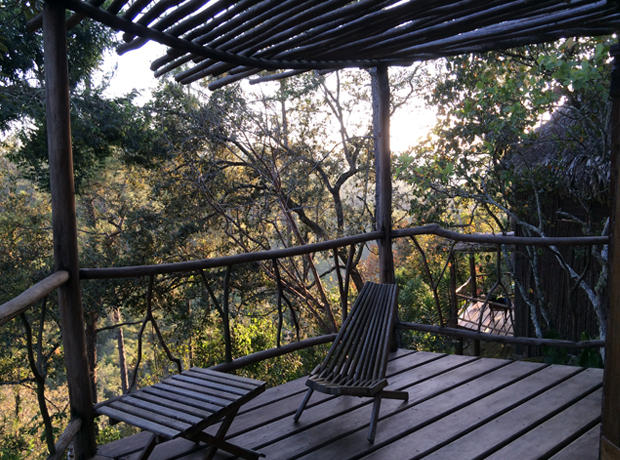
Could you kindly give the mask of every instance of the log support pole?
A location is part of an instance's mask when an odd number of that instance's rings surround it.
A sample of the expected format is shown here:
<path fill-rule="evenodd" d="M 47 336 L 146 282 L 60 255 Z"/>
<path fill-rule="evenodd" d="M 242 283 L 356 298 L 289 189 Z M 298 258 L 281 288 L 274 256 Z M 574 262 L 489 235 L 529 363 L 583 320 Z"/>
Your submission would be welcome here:
<path fill-rule="evenodd" d="M 58 296 L 65 362 L 70 402 L 71 417 L 81 419 L 82 423 L 73 441 L 76 460 L 85 460 L 95 455 L 96 448 L 92 407 L 93 403 L 89 374 L 79 276 L 77 232 L 73 174 L 70 117 L 69 85 L 65 20 L 65 9 L 59 2 L 45 2 L 43 15 L 48 149 L 52 200 L 53 235 L 55 270 L 66 270 L 70 276 L 68 282 L 58 288 Z"/>
<path fill-rule="evenodd" d="M 610 53 L 614 59 L 611 87 L 612 105 L 611 174 L 610 180 L 611 201 L 611 235 L 609 256 L 611 272 L 609 286 L 610 296 L 605 355 L 604 392 L 602 422 L 600 459 L 605 460 L 620 459 L 620 227 L 620 215 L 618 177 L 618 169 L 620 158 L 620 45 L 613 45 Z"/>
<path fill-rule="evenodd" d="M 392 224 L 392 199 L 391 156 L 389 139 L 390 133 L 390 93 L 387 66 L 380 66 L 373 73 L 373 127 L 375 143 L 376 193 L 376 229 L 385 233 L 379 242 L 380 283 L 395 283 L 395 278 L 391 236 Z"/>

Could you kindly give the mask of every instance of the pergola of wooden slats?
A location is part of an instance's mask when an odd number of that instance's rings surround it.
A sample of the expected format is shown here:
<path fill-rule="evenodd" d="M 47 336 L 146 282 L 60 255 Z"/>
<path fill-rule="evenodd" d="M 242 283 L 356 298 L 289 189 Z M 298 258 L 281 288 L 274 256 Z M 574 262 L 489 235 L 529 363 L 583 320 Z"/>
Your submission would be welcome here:
<path fill-rule="evenodd" d="M 168 46 L 167 53 L 152 63 L 151 67 L 157 77 L 186 65 L 190 66 L 176 75 L 177 81 L 186 84 L 207 77 L 217 78 L 211 85 L 212 89 L 266 71 L 285 71 L 278 76 L 286 76 L 310 70 L 333 70 L 350 67 L 369 68 L 385 65 L 409 65 L 414 62 L 447 56 L 509 48 L 522 45 L 546 42 L 569 36 L 594 36 L 614 33 L 620 24 L 620 12 L 617 1 L 569 0 L 471 0 L 449 1 L 423 0 L 190 0 L 114 0 L 108 3 L 101 0 L 60 0 L 67 8 L 125 32 L 117 52 L 122 53 L 139 48 L 150 39 Z M 68 21 L 70 26 L 80 18 L 76 15 Z M 33 28 L 40 24 L 39 19 L 32 22 Z"/>

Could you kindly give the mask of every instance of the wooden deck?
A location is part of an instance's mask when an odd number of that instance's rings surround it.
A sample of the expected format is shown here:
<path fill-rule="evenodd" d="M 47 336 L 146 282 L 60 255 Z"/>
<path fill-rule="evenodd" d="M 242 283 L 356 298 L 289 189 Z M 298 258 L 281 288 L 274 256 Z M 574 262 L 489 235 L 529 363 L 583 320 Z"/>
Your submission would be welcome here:
<path fill-rule="evenodd" d="M 389 389 L 409 391 L 409 401 L 383 400 L 375 444 L 370 444 L 366 439 L 372 405 L 372 399 L 346 396 L 336 397 L 315 393 L 299 423 L 293 423 L 293 416 L 306 390 L 304 378 L 268 390 L 244 406 L 231 427 L 228 438 L 238 444 L 264 452 L 266 459 L 372 459 L 376 460 L 427 459 L 509 459 L 596 460 L 598 456 L 603 370 L 460 356 L 400 350 L 393 355 L 388 368 Z M 131 460 L 148 439 L 147 433 L 140 434 L 99 447 L 98 460 L 116 459 Z M 202 455 L 200 447 L 181 438 L 158 446 L 151 456 L 151 460 L 199 460 Z M 215 459 L 223 460 L 231 457 L 220 450 Z"/>

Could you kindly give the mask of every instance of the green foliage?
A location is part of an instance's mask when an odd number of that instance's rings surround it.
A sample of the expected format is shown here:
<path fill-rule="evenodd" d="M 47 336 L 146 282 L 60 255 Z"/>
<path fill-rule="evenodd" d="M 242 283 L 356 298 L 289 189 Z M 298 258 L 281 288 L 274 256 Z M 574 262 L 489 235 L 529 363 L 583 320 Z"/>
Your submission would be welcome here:
<path fill-rule="evenodd" d="M 42 32 L 31 33 L 26 30 L 26 23 L 29 18 L 40 11 L 41 2 L 32 3 L 9 0 L 0 0 L 0 42 L 6 51 L 0 60 L 0 131 L 4 132 L 15 122 L 19 122 L 19 126 L 33 122 L 42 126 L 45 117 L 44 100 L 44 68 Z M 116 44 L 114 32 L 105 26 L 87 19 L 82 21 L 68 32 L 68 51 L 70 84 L 72 94 L 83 94 L 94 72 L 102 62 L 104 52 Z"/>
<path fill-rule="evenodd" d="M 570 119 L 577 120 L 566 142 L 577 142 L 586 138 L 597 138 L 607 128 L 606 113 L 609 78 L 608 39 L 570 39 L 556 44 L 540 45 L 508 51 L 456 57 L 445 61 L 445 69 L 437 68 L 437 83 L 427 102 L 438 107 L 439 121 L 428 140 L 397 159 L 396 172 L 413 186 L 415 196 L 411 208 L 422 222 L 461 223 L 450 209 L 453 205 L 485 220 L 488 212 L 500 215 L 513 206 L 508 200 L 517 187 L 537 187 L 546 189 L 554 186 L 559 176 L 556 169 L 529 170 L 527 175 L 517 175 L 504 161 L 518 145 L 526 145 L 534 141 L 538 134 L 535 128 L 544 114 L 552 112 L 560 106 L 571 109 Z M 505 225 L 501 218 L 494 223 Z"/>
<path fill-rule="evenodd" d="M 75 185 L 77 192 L 83 192 L 84 187 L 105 169 L 106 161 L 114 157 L 129 165 L 138 164 L 148 164 L 158 160 L 162 150 L 152 129 L 149 114 L 133 104 L 136 93 L 110 100 L 103 97 L 99 91 L 88 91 L 72 98 L 71 112 Z M 9 158 L 27 172 L 29 178 L 45 189 L 49 189 L 49 171 L 47 153 L 47 134 L 45 118 L 38 118 L 31 129 L 25 130 L 20 134 L 21 147 L 10 154 Z"/>
<path fill-rule="evenodd" d="M 399 286 L 399 298 L 398 302 L 399 308 L 398 316 L 400 321 L 432 325 L 439 325 L 439 315 L 437 311 L 433 294 L 428 281 L 421 276 L 415 267 L 407 266 L 396 269 L 396 281 Z M 400 331 L 400 347 L 427 351 L 450 352 L 453 348 L 451 339 L 439 335 L 414 331 Z M 445 288 L 449 287 L 449 279 L 444 275 L 440 282 L 440 291 L 443 295 L 450 291 Z M 441 303 L 443 315 L 446 319 L 447 296 L 443 296 Z"/>
<path fill-rule="evenodd" d="M 543 346 L 542 350 L 544 362 L 548 364 L 575 365 L 587 368 L 603 368 L 604 364 L 599 349 L 594 348 L 575 351 L 570 353 L 568 349 L 549 346 Z M 545 338 L 554 339 L 560 339 L 559 335 L 556 330 L 551 329 L 545 336 Z M 584 331 L 581 336 L 582 341 L 592 340 Z"/>

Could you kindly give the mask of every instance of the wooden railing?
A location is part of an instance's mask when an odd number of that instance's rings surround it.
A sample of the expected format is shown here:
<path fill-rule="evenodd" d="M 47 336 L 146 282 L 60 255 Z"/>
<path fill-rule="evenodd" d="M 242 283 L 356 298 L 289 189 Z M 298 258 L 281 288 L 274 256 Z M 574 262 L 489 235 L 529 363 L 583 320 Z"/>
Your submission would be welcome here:
<path fill-rule="evenodd" d="M 60 270 L 54 273 L 31 287 L 18 296 L 1 305 L 0 306 L 0 326 L 4 324 L 28 310 L 32 305 L 47 296 L 69 280 L 69 272 Z"/>
<path fill-rule="evenodd" d="M 81 279 L 100 279 L 148 277 L 150 286 L 147 292 L 147 316 L 144 320 L 142 330 L 149 320 L 156 324 L 150 309 L 150 300 L 156 275 L 169 274 L 200 274 L 206 289 L 210 291 L 203 270 L 217 268 L 227 268 L 224 289 L 226 299 L 229 291 L 228 280 L 231 267 L 239 264 L 273 262 L 273 279 L 277 285 L 277 300 L 281 326 L 283 289 L 277 261 L 286 258 L 313 254 L 332 250 L 340 293 L 343 316 L 346 316 L 349 281 L 353 267 L 352 260 L 356 245 L 363 244 L 383 238 L 383 232 L 376 231 L 363 234 L 295 247 L 185 262 L 154 265 L 108 268 L 82 268 L 79 272 Z M 496 235 L 468 235 L 444 229 L 436 225 L 391 231 L 391 238 L 413 238 L 420 235 L 434 235 L 454 241 L 502 245 L 564 246 L 569 245 L 600 245 L 608 243 L 608 237 L 550 238 L 530 238 Z M 564 340 L 501 336 L 449 327 L 441 320 L 441 326 L 398 321 L 396 328 L 450 336 L 459 338 L 518 345 L 563 347 L 577 349 L 604 347 L 604 340 L 593 340 L 577 342 Z M 230 333 L 224 330 L 224 336 L 228 335 L 226 342 L 226 362 L 214 367 L 222 371 L 230 371 L 271 358 L 316 345 L 333 341 L 335 333 L 281 345 L 279 340 L 276 348 L 261 351 L 233 360 L 230 351 Z M 42 299 L 69 279 L 69 273 L 60 271 L 43 280 L 12 300 L 0 306 L 0 326 L 25 311 L 34 303 Z M 50 459 L 58 458 L 67 447 L 82 421 L 75 419 L 69 425 L 58 441 L 55 454 Z M 336 251 L 349 246 L 349 256 L 346 264 L 342 264 Z M 159 335 L 169 358 L 180 366 L 180 361 L 172 356 Z M 438 284 L 429 278 L 430 285 Z"/>
<path fill-rule="evenodd" d="M 205 269 L 218 268 L 247 263 L 284 258 L 309 254 L 346 247 L 379 239 L 383 236 L 383 232 L 377 231 L 321 242 L 308 244 L 301 246 L 242 254 L 185 262 L 112 268 L 86 268 L 80 269 L 80 279 L 102 279 L 136 277 L 174 273 L 192 272 Z"/>
<path fill-rule="evenodd" d="M 41 375 L 35 362 L 30 341 L 31 337 L 30 327 L 24 314 L 29 309 L 37 302 L 43 300 L 43 304 L 49 295 L 69 280 L 70 275 L 67 271 L 59 270 L 40 281 L 26 290 L 16 297 L 1 305 L 0 306 L 0 326 L 5 324 L 14 318 L 21 315 L 22 319 L 26 328 L 26 332 L 29 337 L 29 346 L 28 351 L 29 359 L 29 363 L 37 384 L 37 393 L 41 391 L 40 387 L 45 385 L 45 380 Z M 48 441 L 48 447 L 51 453 L 47 460 L 60 460 L 82 424 L 82 419 L 74 418 L 70 422 L 60 437 L 55 445 Z M 49 429 L 46 436 L 54 436 Z M 45 422 L 50 423 L 49 416 Z M 42 399 L 42 392 L 38 397 Z"/>

